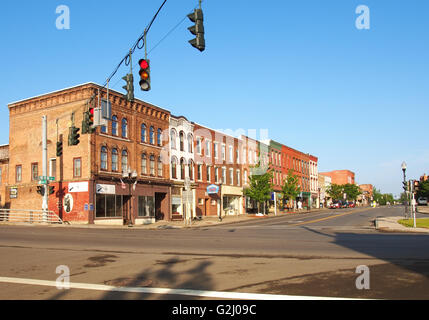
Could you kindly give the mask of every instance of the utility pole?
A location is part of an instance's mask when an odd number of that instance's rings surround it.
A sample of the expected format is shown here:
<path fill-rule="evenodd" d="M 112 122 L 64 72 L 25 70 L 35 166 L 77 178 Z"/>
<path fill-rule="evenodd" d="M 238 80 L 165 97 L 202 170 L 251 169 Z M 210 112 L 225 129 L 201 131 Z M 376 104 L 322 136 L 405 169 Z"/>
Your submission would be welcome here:
<path fill-rule="evenodd" d="M 43 116 L 42 119 L 42 174 L 44 178 L 44 192 L 42 205 L 43 215 L 43 221 L 47 223 L 48 203 L 49 192 L 48 183 L 47 164 L 48 160 L 47 145 L 47 116 Z"/>

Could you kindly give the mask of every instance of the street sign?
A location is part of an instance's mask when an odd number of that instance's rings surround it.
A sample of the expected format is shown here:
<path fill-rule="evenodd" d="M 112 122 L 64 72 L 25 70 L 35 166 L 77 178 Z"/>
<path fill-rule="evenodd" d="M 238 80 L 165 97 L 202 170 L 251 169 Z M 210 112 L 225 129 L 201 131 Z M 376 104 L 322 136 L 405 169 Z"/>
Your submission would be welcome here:
<path fill-rule="evenodd" d="M 39 176 L 39 180 L 48 180 L 48 177 L 44 176 Z"/>
<path fill-rule="evenodd" d="M 57 179 L 54 177 L 49 177 L 49 181 L 54 181 Z"/>
<path fill-rule="evenodd" d="M 48 180 L 40 180 L 39 183 L 41 185 L 49 183 L 46 181 Z"/>

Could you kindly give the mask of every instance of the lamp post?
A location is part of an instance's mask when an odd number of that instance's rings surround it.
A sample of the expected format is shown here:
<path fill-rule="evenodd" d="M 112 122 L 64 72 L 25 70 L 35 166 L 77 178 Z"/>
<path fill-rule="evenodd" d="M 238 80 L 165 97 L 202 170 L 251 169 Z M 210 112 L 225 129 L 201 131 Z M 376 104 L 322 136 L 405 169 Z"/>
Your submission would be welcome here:
<path fill-rule="evenodd" d="M 127 221 L 128 219 L 128 226 L 131 227 L 133 226 L 132 213 L 132 196 L 131 185 L 136 183 L 138 175 L 135 169 L 133 172 L 129 167 L 128 170 L 123 172 L 122 176 L 124 179 L 129 185 L 130 204 L 129 207 Z"/>
<path fill-rule="evenodd" d="M 403 173 L 403 178 L 404 186 L 406 186 L 406 172 L 407 166 L 405 162 L 403 162 L 401 166 Z M 405 189 L 406 199 L 407 199 L 405 203 L 405 218 L 407 218 L 407 214 L 408 210 L 407 205 L 408 207 L 408 191 L 409 190 Z"/>

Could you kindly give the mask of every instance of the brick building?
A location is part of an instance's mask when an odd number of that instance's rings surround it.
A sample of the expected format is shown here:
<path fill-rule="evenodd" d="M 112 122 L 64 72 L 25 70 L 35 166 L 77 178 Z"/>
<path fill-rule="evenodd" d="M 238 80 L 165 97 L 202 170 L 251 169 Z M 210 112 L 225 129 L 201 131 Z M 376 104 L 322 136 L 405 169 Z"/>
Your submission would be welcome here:
<path fill-rule="evenodd" d="M 331 177 L 332 183 L 333 184 L 341 185 L 348 184 L 355 184 L 355 173 L 349 170 L 334 170 L 336 171 L 326 172 L 321 172 L 323 175 Z"/>
<path fill-rule="evenodd" d="M 111 90 L 108 95 L 112 110 L 112 119 L 107 126 L 98 128 L 94 134 L 81 134 L 79 146 L 68 146 L 69 127 L 74 125 L 81 128 L 84 112 L 99 101 L 106 101 L 107 91 L 94 83 L 89 83 L 9 104 L 10 120 L 9 167 L 8 181 L 6 189 L 6 203 L 13 209 L 41 209 L 42 198 L 36 192 L 39 178 L 42 174 L 42 150 L 41 146 L 42 128 L 42 116 L 48 116 L 48 175 L 55 178 L 55 193 L 49 197 L 49 209 L 55 212 L 65 221 L 76 223 L 97 223 L 120 224 L 132 222 L 136 224 L 153 222 L 157 219 L 171 219 L 171 182 L 169 178 L 169 164 L 162 159 L 163 146 L 168 140 L 168 135 L 163 135 L 164 131 L 168 132 L 170 112 L 142 101 L 127 102 L 122 94 Z M 63 154 L 60 158 L 56 156 L 56 141 L 63 141 Z"/>
<path fill-rule="evenodd" d="M 369 205 L 373 198 L 373 185 L 371 184 L 361 184 L 363 185 L 359 185 L 360 191 L 361 189 L 362 194 L 358 196 L 358 203 L 362 205 Z"/>

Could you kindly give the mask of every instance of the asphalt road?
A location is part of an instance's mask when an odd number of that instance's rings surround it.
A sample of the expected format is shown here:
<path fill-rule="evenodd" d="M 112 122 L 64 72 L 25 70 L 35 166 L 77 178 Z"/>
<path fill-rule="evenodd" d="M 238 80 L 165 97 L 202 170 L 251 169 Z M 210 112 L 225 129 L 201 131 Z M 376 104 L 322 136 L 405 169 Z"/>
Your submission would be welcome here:
<path fill-rule="evenodd" d="M 373 220 L 379 216 L 402 216 L 404 207 L 381 208 L 362 208 L 327 211 L 254 220 L 233 224 L 187 229 L 146 230 L 140 229 L 114 229 L 26 226 L 0 226 L 0 278 L 22 279 L 20 284 L 0 281 L 0 299 L 34 299 L 39 300 L 60 299 L 211 299 L 209 292 L 245 293 L 352 298 L 401 299 L 429 299 L 429 251 L 427 247 L 429 235 L 411 234 L 380 233 L 374 229 Z M 56 272 L 57 266 L 67 266 L 70 271 L 70 282 L 120 287 L 192 289 L 197 291 L 182 295 L 180 291 L 162 292 L 114 292 L 100 290 L 96 288 L 60 290 L 55 287 L 31 283 L 29 279 L 56 281 L 59 276 Z M 357 289 L 356 280 L 361 274 L 356 272 L 356 268 L 363 265 L 368 266 L 370 289 Z"/>

